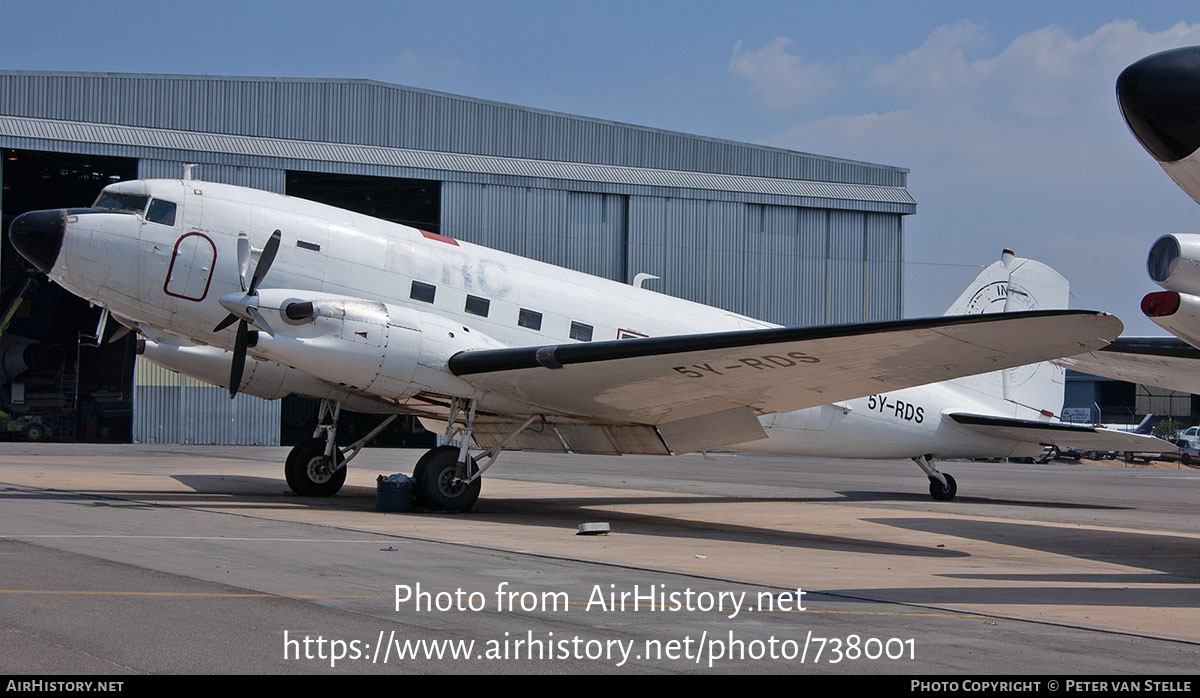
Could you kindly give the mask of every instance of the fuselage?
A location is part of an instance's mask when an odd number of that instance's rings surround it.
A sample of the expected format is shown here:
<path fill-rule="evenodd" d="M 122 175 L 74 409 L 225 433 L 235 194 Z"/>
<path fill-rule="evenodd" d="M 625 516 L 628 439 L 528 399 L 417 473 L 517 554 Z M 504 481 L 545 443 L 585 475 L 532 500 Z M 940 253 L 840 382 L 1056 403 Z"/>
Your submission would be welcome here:
<path fill-rule="evenodd" d="M 282 231 L 282 243 L 270 272 L 269 287 L 375 301 L 434 317 L 463 328 L 464 347 L 529 346 L 765 328 L 775 325 L 738 314 L 309 201 L 251 189 L 194 180 L 138 180 L 109 185 L 93 208 L 64 210 L 60 243 L 44 240 L 34 217 L 13 226 L 14 244 L 54 280 L 73 293 L 145 327 L 160 329 L 202 345 L 232 349 L 235 332 L 213 329 L 229 312 L 219 300 L 244 292 L 236 250 L 242 233 L 257 250 L 276 229 Z M 738 447 L 762 452 L 847 457 L 909 457 L 929 453 L 945 457 L 999 457 L 1030 454 L 1041 447 L 983 436 L 942 417 L 949 409 L 1032 418 L 1038 413 L 994 398 L 983 377 L 870 396 L 835 405 L 759 418 L 770 438 Z"/>

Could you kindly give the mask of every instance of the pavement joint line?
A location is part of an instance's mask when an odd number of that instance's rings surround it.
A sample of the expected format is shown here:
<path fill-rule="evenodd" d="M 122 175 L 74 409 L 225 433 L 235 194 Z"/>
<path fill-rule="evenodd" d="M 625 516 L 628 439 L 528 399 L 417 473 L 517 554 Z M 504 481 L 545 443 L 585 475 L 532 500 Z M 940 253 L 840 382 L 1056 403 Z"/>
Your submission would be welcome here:
<path fill-rule="evenodd" d="M 239 599 L 244 598 L 282 598 L 300 600 L 394 600 L 394 596 L 382 595 L 298 595 L 261 592 L 162 592 L 115 590 L 52 590 L 0 589 L 0 595 L 93 596 L 110 596 Z M 859 611 L 799 609 L 777 610 L 758 610 L 756 613 L 795 613 L 825 615 L 878 616 L 897 617 L 940 617 L 962 619 L 985 619 L 990 617 L 976 614 L 952 612 L 944 613 L 894 611 Z M 572 606 L 586 607 L 590 603 L 577 601 L 566 604 Z"/>
<path fill-rule="evenodd" d="M 239 517 L 253 520 L 292 524 L 353 532 L 368 535 L 379 535 L 399 540 L 446 545 L 489 552 L 522 555 L 540 559 L 554 560 L 660 574 L 790 592 L 791 588 L 780 587 L 753 581 L 613 562 L 594 560 L 457 541 L 453 541 L 394 533 L 382 533 L 331 524 L 280 519 L 245 512 L 210 509 L 195 505 L 181 504 L 167 504 L 117 496 L 34 487 L 22 484 L 0 483 L 29 490 L 62 493 L 84 498 L 107 499 L 136 502 L 166 509 L 175 508 L 212 514 Z M 926 611 L 945 613 L 947 617 L 968 616 L 974 618 L 1034 624 L 1102 634 L 1160 641 L 1191 646 L 1200 647 L 1200 641 L 1082 625 L 1059 621 L 1003 615 L 998 613 L 974 613 L 931 605 L 874 598 L 836 592 L 810 589 L 805 593 L 840 599 L 922 609 Z"/>

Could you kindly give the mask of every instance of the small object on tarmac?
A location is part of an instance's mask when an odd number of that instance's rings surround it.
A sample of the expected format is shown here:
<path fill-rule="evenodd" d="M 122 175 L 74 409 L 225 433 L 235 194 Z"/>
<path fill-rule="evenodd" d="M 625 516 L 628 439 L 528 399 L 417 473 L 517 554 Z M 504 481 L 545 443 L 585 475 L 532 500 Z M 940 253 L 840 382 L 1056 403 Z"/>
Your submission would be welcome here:
<path fill-rule="evenodd" d="M 606 535 L 611 531 L 609 523 L 605 522 L 591 522 L 589 523 L 583 523 L 578 526 L 578 531 L 577 535 Z"/>
<path fill-rule="evenodd" d="M 376 512 L 411 512 L 414 506 L 413 479 L 403 474 L 395 474 L 390 476 L 379 475 L 377 479 L 377 491 Z"/>

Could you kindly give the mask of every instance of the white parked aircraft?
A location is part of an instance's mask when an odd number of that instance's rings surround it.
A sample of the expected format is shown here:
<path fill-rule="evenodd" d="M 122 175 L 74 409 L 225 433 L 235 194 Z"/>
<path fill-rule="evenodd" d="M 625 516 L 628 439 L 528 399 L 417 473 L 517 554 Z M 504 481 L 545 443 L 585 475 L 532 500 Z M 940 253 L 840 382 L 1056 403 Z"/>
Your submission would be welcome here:
<path fill-rule="evenodd" d="M 1101 432 L 1070 429 L 1050 421 L 1062 400 L 1042 388 L 1041 367 L 1018 369 L 994 384 L 981 377 L 909 392 L 905 388 L 1081 353 L 1104 345 L 1121 331 L 1119 319 L 1097 311 L 1041 310 L 810 328 L 783 328 L 733 313 L 296 198 L 245 188 L 186 179 L 125 181 L 106 186 L 92 208 L 34 211 L 15 218 L 8 233 L 16 249 L 55 282 L 110 312 L 146 337 L 144 357 L 189 376 L 268 399 L 296 392 L 323 400 L 315 436 L 291 450 L 284 472 L 298 495 L 327 496 L 340 490 L 346 465 L 367 440 L 336 448 L 336 418 L 340 410 L 414 414 L 462 446 L 441 446 L 426 453 L 414 468 L 416 495 L 429 508 L 464 510 L 479 494 L 481 475 L 506 448 L 593 453 L 670 454 L 733 446 L 779 452 L 916 458 L 928 474 L 935 497 L 951 499 L 957 486 L 930 464 L 934 455 L 996 457 L 1030 454 L 1060 437 L 1109 438 Z M 964 311 L 997 302 L 1009 310 L 1015 294 L 1007 269 L 955 305 Z M 862 421 L 854 439 L 820 439 L 852 424 Z M 471 442 L 487 449 L 479 464 L 467 454 Z"/>
<path fill-rule="evenodd" d="M 1200 394 L 1199 350 L 1200 346 L 1200 234 L 1163 234 L 1151 247 L 1146 267 L 1152 280 L 1166 290 L 1148 293 L 1140 303 L 1144 315 L 1183 341 L 1163 337 L 1143 338 L 1122 338 L 1102 350 L 1063 360 L 1059 364 L 1088 373 Z M 1117 77 L 1116 90 L 1120 110 L 1136 139 L 1170 177 L 1193 199 L 1200 204 L 1200 47 L 1185 47 L 1154 54 L 1131 64 Z"/>

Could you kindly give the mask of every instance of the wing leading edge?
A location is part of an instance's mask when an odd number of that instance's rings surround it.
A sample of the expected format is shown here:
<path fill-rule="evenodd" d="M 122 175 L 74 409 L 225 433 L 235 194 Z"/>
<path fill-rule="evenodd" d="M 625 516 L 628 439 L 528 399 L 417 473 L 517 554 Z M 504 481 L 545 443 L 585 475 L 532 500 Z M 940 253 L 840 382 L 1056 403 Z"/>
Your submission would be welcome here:
<path fill-rule="evenodd" d="M 532 413 L 551 412 L 613 423 L 669 425 L 723 412 L 736 411 L 764 414 L 797 410 L 887 390 L 894 390 L 1083 353 L 1102 347 L 1119 334 L 1122 326 L 1117 317 L 1094 311 L 1058 310 L 920 319 L 809 328 L 785 328 L 462 352 L 448 359 L 449 370 L 467 382 L 529 404 Z"/>

